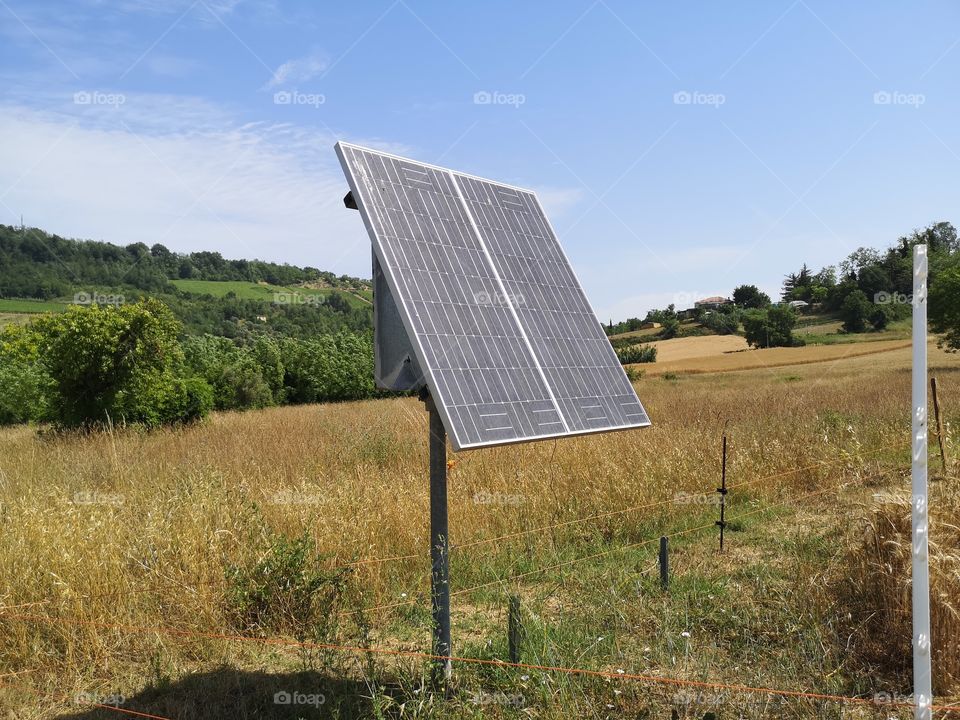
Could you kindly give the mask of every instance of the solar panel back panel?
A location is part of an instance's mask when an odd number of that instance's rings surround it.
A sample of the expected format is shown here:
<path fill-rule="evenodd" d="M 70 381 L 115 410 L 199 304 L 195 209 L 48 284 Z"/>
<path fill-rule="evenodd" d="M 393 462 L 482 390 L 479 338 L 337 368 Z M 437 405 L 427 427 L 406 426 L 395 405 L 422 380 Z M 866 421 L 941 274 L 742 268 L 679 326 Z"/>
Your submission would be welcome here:
<path fill-rule="evenodd" d="M 459 449 L 650 425 L 648 418 L 602 330 L 534 194 L 524 190 L 345 143 L 337 143 L 337 152 L 411 342 L 454 447 Z"/>

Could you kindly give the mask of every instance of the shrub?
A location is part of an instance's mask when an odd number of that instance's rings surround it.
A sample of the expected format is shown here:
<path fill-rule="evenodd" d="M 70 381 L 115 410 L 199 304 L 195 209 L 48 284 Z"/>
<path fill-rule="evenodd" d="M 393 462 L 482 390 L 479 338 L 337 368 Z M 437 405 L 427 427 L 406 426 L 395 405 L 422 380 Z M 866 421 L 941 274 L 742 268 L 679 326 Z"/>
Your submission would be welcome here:
<path fill-rule="evenodd" d="M 235 627 L 242 631 L 290 631 L 302 637 L 311 629 L 337 622 L 336 606 L 342 595 L 345 583 L 344 569 L 334 573 L 322 569 L 312 540 L 306 534 L 293 540 L 281 535 L 274 535 L 269 538 L 268 545 L 260 558 L 242 565 L 228 567 L 225 573 L 228 585 L 226 596 L 227 613 Z"/>
<path fill-rule="evenodd" d="M 701 324 L 719 335 L 727 335 L 734 334 L 739 330 L 740 322 L 740 313 L 735 311 L 727 312 L 712 312 L 702 318 Z"/>
<path fill-rule="evenodd" d="M 213 400 L 215 409 L 228 410 L 266 407 L 282 397 L 282 379 L 283 367 L 279 357 L 279 349 L 274 342 L 267 339 L 258 340 L 253 349 L 237 345 L 231 339 L 209 335 L 187 338 L 183 345 L 187 363 L 194 372 L 205 380 L 213 389 Z"/>
<path fill-rule="evenodd" d="M 286 396 L 289 402 L 298 403 L 359 399 L 372 396 L 375 391 L 373 380 L 373 351 L 371 336 L 343 332 L 310 340 L 285 339 L 280 345 L 284 366 L 284 383 Z"/>
<path fill-rule="evenodd" d="M 41 421 L 47 413 L 47 399 L 50 389 L 50 379 L 38 360 L 40 336 L 29 326 L 10 325 L 0 331 L 0 425 Z"/>
<path fill-rule="evenodd" d="M 661 339 L 671 339 L 677 337 L 680 332 L 680 322 L 674 317 L 668 317 L 663 319 L 661 328 L 657 336 Z"/>
<path fill-rule="evenodd" d="M 616 353 L 621 363 L 625 365 L 639 363 L 651 363 L 656 361 L 657 351 L 656 347 L 648 345 L 635 345 L 617 350 Z"/>
<path fill-rule="evenodd" d="M 214 393 L 212 388 L 204 379 L 194 376 L 175 380 L 175 388 L 171 396 L 167 416 L 185 423 L 197 421 L 207 416 L 214 407 Z"/>

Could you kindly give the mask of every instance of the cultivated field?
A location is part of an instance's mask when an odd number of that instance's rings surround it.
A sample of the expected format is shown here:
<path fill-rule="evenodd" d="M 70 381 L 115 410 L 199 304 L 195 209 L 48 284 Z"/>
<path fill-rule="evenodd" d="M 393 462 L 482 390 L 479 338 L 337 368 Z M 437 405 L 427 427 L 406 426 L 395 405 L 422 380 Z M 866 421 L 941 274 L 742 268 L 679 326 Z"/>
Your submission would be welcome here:
<path fill-rule="evenodd" d="M 59 437 L 27 427 L 0 430 L 0 673 L 26 672 L 0 681 L 0 715 L 12 718 L 118 718 L 90 701 L 123 699 L 123 710 L 168 718 L 458 717 L 589 718 L 626 717 L 910 717 L 906 709 L 663 682 L 667 679 L 897 699 L 910 693 L 908 596 L 893 548 L 903 548 L 909 461 L 909 349 L 898 341 L 682 357 L 639 367 L 649 372 L 636 386 L 655 425 L 647 430 L 461 453 L 451 459 L 450 482 L 454 654 L 467 658 L 505 661 L 507 596 L 521 596 L 524 631 L 522 663 L 597 671 L 597 675 L 457 662 L 452 699 L 442 700 L 424 687 L 430 643 L 425 412 L 413 398 L 216 415 L 198 428 Z M 956 469 L 944 474 L 931 452 L 936 644 L 954 648 L 936 655 L 938 692 L 960 694 L 959 605 L 960 581 L 956 525 L 960 502 Z M 960 359 L 931 347 L 930 361 L 951 426 L 960 421 Z M 718 554 L 715 503 L 723 431 L 730 437 L 727 550 Z M 660 534 L 671 534 L 672 586 L 662 592 L 655 558 Z M 300 693 L 306 705 L 275 704 L 275 693 Z M 683 373 L 671 380 L 652 376 L 666 367 Z"/>
<path fill-rule="evenodd" d="M 890 353 L 910 347 L 910 341 L 901 339 L 826 345 L 814 345 L 792 348 L 778 348 L 756 349 L 750 348 L 741 336 L 704 336 L 673 339 L 650 343 L 658 348 L 657 361 L 653 364 L 641 364 L 633 366 L 649 375 L 715 373 L 754 369 L 768 369 L 805 364 L 834 363 L 857 357 Z"/>

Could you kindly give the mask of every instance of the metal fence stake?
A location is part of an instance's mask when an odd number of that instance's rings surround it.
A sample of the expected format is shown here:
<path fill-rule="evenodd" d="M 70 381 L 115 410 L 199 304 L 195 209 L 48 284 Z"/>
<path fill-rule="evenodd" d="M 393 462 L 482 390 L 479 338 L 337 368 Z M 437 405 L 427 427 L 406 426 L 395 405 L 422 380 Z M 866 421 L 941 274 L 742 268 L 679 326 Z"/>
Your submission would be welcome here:
<path fill-rule="evenodd" d="M 511 663 L 520 663 L 520 650 L 522 631 L 520 608 L 520 600 L 519 596 L 514 595 L 509 598 L 508 629 L 509 659 Z"/>
<path fill-rule="evenodd" d="M 668 544 L 668 538 L 665 536 L 661 536 L 660 540 L 659 559 L 659 564 L 661 583 L 663 589 L 666 590 L 669 584 L 669 567 Z"/>
<path fill-rule="evenodd" d="M 721 487 L 717 488 L 717 492 L 720 496 L 720 519 L 715 523 L 719 528 L 719 540 L 720 550 L 722 553 L 724 546 L 724 531 L 726 526 L 725 517 L 725 501 L 728 491 L 726 486 L 727 454 L 727 437 L 724 433 L 722 441 L 722 470 Z"/>

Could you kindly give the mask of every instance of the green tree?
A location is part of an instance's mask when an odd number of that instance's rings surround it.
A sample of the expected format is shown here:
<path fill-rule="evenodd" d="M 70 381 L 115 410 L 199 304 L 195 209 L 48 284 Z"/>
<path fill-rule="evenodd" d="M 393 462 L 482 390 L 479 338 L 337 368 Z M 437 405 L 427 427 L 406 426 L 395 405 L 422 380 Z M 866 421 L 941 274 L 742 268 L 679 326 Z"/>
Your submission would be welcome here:
<path fill-rule="evenodd" d="M 848 294 L 843 303 L 840 310 L 844 330 L 851 333 L 863 333 L 867 328 L 867 324 L 874 310 L 874 305 L 862 290 L 858 289 Z"/>
<path fill-rule="evenodd" d="M 118 307 L 74 306 L 61 314 L 44 316 L 33 322 L 41 338 L 39 356 L 51 381 L 52 390 L 49 405 L 49 419 L 64 427 L 93 427 L 110 422 L 135 423 L 151 426 L 203 417 L 209 410 L 210 390 L 204 383 L 184 377 L 183 353 L 177 340 L 180 325 L 166 306 L 157 300 L 148 300 Z"/>
<path fill-rule="evenodd" d="M 797 317 L 794 311 L 787 305 L 776 305 L 764 310 L 752 310 L 745 313 L 743 321 L 745 338 L 751 346 L 762 348 L 783 346 L 787 347 L 802 344 L 793 335 L 792 331 L 796 324 Z"/>
<path fill-rule="evenodd" d="M 673 316 L 664 316 L 660 322 L 662 323 L 662 327 L 657 336 L 662 339 L 671 339 L 677 337 L 680 331 L 680 323 L 674 314 Z"/>
<path fill-rule="evenodd" d="M 733 303 L 740 308 L 749 309 L 754 309 L 767 307 L 771 304 L 771 300 L 769 296 L 761 291 L 754 285 L 742 285 L 734 289 L 732 297 Z"/>
<path fill-rule="evenodd" d="M 936 332 L 945 334 L 940 344 L 953 351 L 960 350 L 960 264 L 946 269 L 937 274 L 930 285 L 928 310 L 931 328 Z"/>

